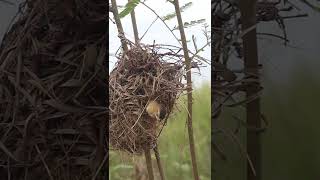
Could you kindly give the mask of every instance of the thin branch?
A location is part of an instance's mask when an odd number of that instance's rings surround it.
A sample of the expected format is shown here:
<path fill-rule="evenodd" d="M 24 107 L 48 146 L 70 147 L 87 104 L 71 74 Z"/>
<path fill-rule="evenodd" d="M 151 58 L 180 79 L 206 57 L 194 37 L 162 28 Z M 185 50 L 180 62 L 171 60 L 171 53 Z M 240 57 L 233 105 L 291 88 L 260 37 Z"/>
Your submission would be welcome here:
<path fill-rule="evenodd" d="M 257 35 L 261 35 L 270 36 L 281 39 L 282 40 L 286 42 L 288 42 L 290 41 L 286 38 L 279 35 L 274 34 L 270 33 L 257 33 Z"/>
<path fill-rule="evenodd" d="M 134 9 L 133 9 L 130 14 L 131 14 L 131 17 L 133 29 L 135 41 L 135 44 L 138 44 L 139 42 L 139 38 L 137 24 L 136 20 L 135 13 Z M 130 0 L 127 1 L 130 2 Z"/>
<path fill-rule="evenodd" d="M 159 171 L 161 179 L 161 180 L 165 180 L 165 177 L 163 169 L 161 164 L 160 155 L 158 148 L 158 145 L 156 145 L 154 149 L 154 151 L 156 158 Z"/>
<path fill-rule="evenodd" d="M 164 20 L 151 8 L 143 2 L 139 2 L 142 4 L 155 14 L 157 17 L 158 18 L 163 22 L 166 27 L 171 33 L 173 36 L 177 41 L 180 45 L 182 45 L 179 39 L 173 32 Z M 211 60 L 208 60 L 196 54 L 200 53 L 198 52 L 194 53 L 190 50 L 188 48 L 189 53 L 190 53 L 194 56 L 190 59 L 194 59 L 192 58 L 196 57 L 208 64 L 210 64 L 209 61 Z M 211 44 L 211 42 L 206 43 L 202 48 L 198 49 L 201 50 L 202 50 L 207 46 Z M 154 23 L 156 20 L 158 19 L 154 20 Z M 151 26 L 153 24 L 152 22 Z M 144 35 L 142 37 L 144 37 L 145 33 Z M 139 39 L 141 40 L 143 38 Z M 149 27 L 148 30 L 150 27 L 149 25 Z"/>
<path fill-rule="evenodd" d="M 191 68 L 191 59 L 190 59 L 188 50 L 186 37 L 185 35 L 183 23 L 179 6 L 179 2 L 178 0 L 174 0 L 173 4 L 174 4 L 177 17 L 178 24 L 181 37 L 181 40 L 183 48 L 185 60 L 187 75 L 187 91 L 188 111 L 188 119 L 187 117 L 188 129 L 189 141 L 191 158 L 192 162 L 193 172 L 194 178 L 195 180 L 199 180 L 198 168 L 197 167 L 196 156 L 194 140 L 192 122 L 192 89 Z"/>
<path fill-rule="evenodd" d="M 40 150 L 39 149 L 37 143 L 35 146 L 36 150 L 39 155 L 41 160 L 44 165 L 50 179 L 50 180 L 54 180 L 53 175 L 52 177 L 51 172 L 49 168 L 42 155 Z"/>
<path fill-rule="evenodd" d="M 92 180 L 95 180 L 99 173 L 100 171 L 101 173 L 101 170 L 105 164 L 108 158 L 108 155 L 106 155 L 103 160 L 100 164 L 98 168 L 95 173 L 95 174 L 92 178 Z"/>
<path fill-rule="evenodd" d="M 181 46 L 181 43 L 178 38 L 173 32 L 164 20 L 151 8 L 143 2 L 140 3 L 142 4 L 154 13 L 164 24 L 174 37 L 178 42 Z"/>
<path fill-rule="evenodd" d="M 146 34 L 152 26 L 156 21 L 157 19 L 158 21 L 158 17 L 156 17 L 156 18 L 149 26 L 142 36 L 141 35 L 140 42 Z"/>
<path fill-rule="evenodd" d="M 120 39 L 122 46 L 122 47 L 124 51 L 128 51 L 127 43 L 126 42 L 123 28 L 121 22 L 118 11 L 117 6 L 116 0 L 111 0 L 113 10 L 112 8 L 112 10 L 114 17 L 117 27 L 119 35 L 118 35 Z"/>
<path fill-rule="evenodd" d="M 256 27 L 251 30 L 247 31 L 242 37 L 243 43 L 244 64 L 246 72 L 246 75 L 251 74 L 250 76 L 255 80 L 251 82 L 247 82 L 247 86 L 245 90 L 247 99 L 249 99 L 254 96 L 259 92 L 260 83 L 258 73 L 259 73 L 258 68 L 259 64 L 258 59 L 258 49 L 257 44 Z M 248 161 L 247 167 L 252 167 L 251 169 L 247 168 L 247 180 L 262 180 L 261 171 L 261 166 L 262 162 L 261 153 L 261 137 L 259 133 L 253 132 L 247 129 L 247 144 L 247 151 L 250 158 L 253 162 Z M 242 31 L 244 32 L 254 26 L 256 26 L 257 21 L 256 16 L 256 12 L 257 0 L 248 0 L 246 1 L 240 1 L 240 8 L 242 27 Z M 246 114 L 247 124 L 252 127 L 259 128 L 261 127 L 260 110 L 261 112 L 260 103 L 260 98 L 254 98 L 254 100 L 245 103 L 246 105 Z"/>
<path fill-rule="evenodd" d="M 297 14 L 299 15 L 286 16 L 280 17 L 283 19 L 289 19 L 303 17 L 308 17 L 308 14 Z"/>
<path fill-rule="evenodd" d="M 152 162 L 150 150 L 148 147 L 145 147 L 145 156 L 146 162 L 148 173 L 149 180 L 154 180 L 153 170 L 152 166 Z"/>
<path fill-rule="evenodd" d="M 198 52 L 198 48 L 196 43 L 196 39 L 194 35 L 192 35 L 192 41 L 196 52 Z"/>

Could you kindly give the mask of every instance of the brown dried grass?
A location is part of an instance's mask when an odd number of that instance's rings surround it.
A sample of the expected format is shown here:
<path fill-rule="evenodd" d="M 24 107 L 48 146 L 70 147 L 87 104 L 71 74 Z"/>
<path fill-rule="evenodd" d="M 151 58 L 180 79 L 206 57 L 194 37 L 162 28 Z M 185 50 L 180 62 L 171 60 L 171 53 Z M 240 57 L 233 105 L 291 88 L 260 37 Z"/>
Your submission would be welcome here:
<path fill-rule="evenodd" d="M 169 115 L 173 109 L 176 99 L 185 86 L 182 83 L 182 70 L 183 64 L 178 54 L 172 53 L 159 54 L 158 52 L 161 47 L 138 45 L 140 46 L 133 46 L 126 52 L 120 55 L 115 68 L 110 74 L 109 83 L 110 118 L 109 119 L 109 142 L 112 150 L 119 150 L 135 154 L 141 154 L 145 148 L 153 148 Z M 145 111 L 146 106 L 150 100 L 155 100 L 160 103 L 167 113 L 165 120 L 160 122 L 155 119 L 150 118 Z M 169 57 L 172 63 L 164 59 Z"/>
<path fill-rule="evenodd" d="M 106 166 L 107 152 L 105 136 L 107 120 L 107 112 L 106 103 L 107 95 L 106 46 L 106 30 L 105 22 L 107 18 L 107 2 L 100 0 L 87 1 L 83 0 L 70 0 L 66 1 L 48 0 L 44 1 L 32 0 L 23 3 L 18 18 L 4 38 L 0 47 L 0 179 L 44 179 L 64 179 L 73 180 L 103 179 L 101 167 Z"/>

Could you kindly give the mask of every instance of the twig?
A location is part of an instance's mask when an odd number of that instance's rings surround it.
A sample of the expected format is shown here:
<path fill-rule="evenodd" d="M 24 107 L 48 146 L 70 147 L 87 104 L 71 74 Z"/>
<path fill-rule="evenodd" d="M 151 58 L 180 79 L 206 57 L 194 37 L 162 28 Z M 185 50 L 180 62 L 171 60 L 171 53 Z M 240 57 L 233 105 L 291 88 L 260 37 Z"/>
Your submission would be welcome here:
<path fill-rule="evenodd" d="M 189 113 L 187 118 L 188 128 L 189 141 L 191 158 L 192 162 L 193 172 L 194 178 L 195 180 L 199 180 L 200 178 L 199 177 L 196 159 L 196 154 L 195 149 L 193 132 L 192 121 L 192 89 L 191 68 L 191 60 L 189 56 L 187 44 L 183 23 L 179 6 L 179 2 L 178 0 L 174 0 L 173 4 L 174 4 L 177 17 L 178 24 L 181 37 L 181 40 L 183 48 L 185 60 L 187 75 L 187 89 L 188 109 L 188 113 Z"/>
<path fill-rule="evenodd" d="M 198 48 L 196 44 L 196 39 L 194 35 L 192 35 L 192 39 L 194 47 L 196 52 L 198 52 Z"/>
<path fill-rule="evenodd" d="M 159 171 L 161 179 L 161 180 L 165 180 L 165 177 L 163 169 L 161 164 L 160 155 L 158 148 L 158 145 L 156 145 L 154 149 L 154 151 L 156 158 Z"/>
<path fill-rule="evenodd" d="M 106 160 L 107 162 L 108 156 L 109 155 L 106 155 L 101 163 L 95 173 L 95 174 L 92 178 L 92 180 L 95 180 L 99 173 L 100 171 L 101 173 L 101 170 L 105 164 Z"/>
<path fill-rule="evenodd" d="M 260 86 L 258 74 L 258 53 L 257 42 L 256 29 L 253 29 L 242 37 L 243 42 L 244 65 L 247 72 L 254 75 L 255 82 L 250 82 L 246 88 L 246 97 L 249 98 L 255 95 L 259 92 L 259 86 Z M 247 180 L 262 180 L 261 171 L 261 166 L 262 162 L 261 153 L 261 138 L 260 134 L 251 131 L 247 129 L 247 150 L 248 154 L 252 161 L 253 162 L 248 161 L 248 167 L 252 165 L 251 169 L 247 168 Z M 242 26 L 242 30 L 244 31 L 252 26 L 256 25 L 256 10 L 257 2 L 258 1 L 254 0 L 246 1 L 240 1 L 240 9 Z M 256 98 L 250 102 L 246 102 L 246 112 L 247 124 L 252 127 L 261 128 L 260 109 L 260 98 Z M 286 37 L 285 30 L 283 35 Z M 281 25 L 283 25 L 281 20 Z"/>
<path fill-rule="evenodd" d="M 166 22 L 165 24 L 165 22 L 155 11 L 143 2 L 140 3 L 142 4 L 154 13 L 164 24 L 174 37 L 181 46 L 181 43 L 178 38 L 173 32 L 167 24 Z"/>
<path fill-rule="evenodd" d="M 45 168 L 46 169 L 48 174 L 50 178 L 50 180 L 54 180 L 54 179 L 51 174 L 50 170 L 43 157 L 41 154 L 41 152 L 38 147 L 38 145 L 35 145 L 36 150 L 40 157 L 43 164 L 44 164 Z"/>
<path fill-rule="evenodd" d="M 146 34 L 148 32 L 151 27 L 156 21 L 159 17 L 156 17 L 156 18 L 149 26 L 142 36 L 141 35 L 140 42 Z"/>
<path fill-rule="evenodd" d="M 152 164 L 150 149 L 147 147 L 145 147 L 145 151 L 144 149 L 146 162 L 147 167 L 149 180 L 154 180 L 154 178 Z"/>
<path fill-rule="evenodd" d="M 139 42 L 139 38 L 137 25 L 136 20 L 135 13 L 134 9 L 133 9 L 130 14 L 131 16 L 132 23 L 133 29 L 135 40 L 135 44 L 138 44 Z M 128 0 L 129 3 L 131 0 Z"/>
<path fill-rule="evenodd" d="M 250 168 L 250 170 L 248 167 L 248 171 L 251 171 L 256 177 L 256 170 L 253 163 L 251 158 L 249 154 L 247 153 L 249 152 L 246 152 L 245 148 L 241 143 L 239 139 L 231 132 L 228 130 L 220 130 L 225 136 L 229 138 L 238 145 L 239 148 L 242 154 L 246 157 L 248 164 Z"/>
<path fill-rule="evenodd" d="M 166 27 L 171 33 L 180 45 L 182 45 L 179 39 L 173 32 L 164 20 L 151 8 L 143 2 L 139 2 L 142 4 L 155 14 L 157 17 L 158 18 L 163 22 Z M 190 59 L 194 59 L 192 58 L 197 57 L 208 64 L 210 64 L 208 60 L 196 54 L 200 53 L 199 52 L 199 51 L 195 53 L 191 52 L 192 51 L 188 49 L 189 53 L 190 53 L 194 56 Z M 202 50 L 207 46 L 211 44 L 211 42 L 206 43 L 201 49 L 198 50 Z M 155 19 L 153 23 L 150 25 L 148 29 L 152 26 L 151 25 L 158 19 Z M 141 39 L 140 40 L 144 37 L 146 32 L 145 32 Z"/>
<path fill-rule="evenodd" d="M 274 34 L 270 33 L 257 33 L 257 35 L 261 35 L 270 36 L 281 39 L 286 42 L 288 42 L 290 41 L 286 38 L 279 35 Z"/>
<path fill-rule="evenodd" d="M 288 19 L 295 18 L 304 17 L 308 17 L 308 14 L 299 14 L 297 15 L 287 16 L 283 16 L 282 19 Z"/>
<path fill-rule="evenodd" d="M 122 47 L 124 51 L 128 51 L 127 43 L 126 42 L 123 28 L 121 22 L 118 11 L 117 6 L 116 0 L 111 0 L 112 5 L 113 9 L 112 11 L 114 16 L 115 21 L 117 26 L 118 31 L 120 40 L 122 45 Z"/>

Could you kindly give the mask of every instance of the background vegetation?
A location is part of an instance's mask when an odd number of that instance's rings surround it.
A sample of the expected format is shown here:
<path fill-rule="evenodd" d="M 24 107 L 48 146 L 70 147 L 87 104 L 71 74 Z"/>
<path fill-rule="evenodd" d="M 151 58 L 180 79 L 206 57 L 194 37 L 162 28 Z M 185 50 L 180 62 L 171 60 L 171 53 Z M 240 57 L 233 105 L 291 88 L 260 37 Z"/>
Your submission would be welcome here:
<path fill-rule="evenodd" d="M 270 125 L 262 138 L 262 180 L 278 180 L 282 179 L 299 180 L 311 180 L 320 178 L 320 173 L 318 169 L 320 164 L 320 143 L 319 139 L 320 135 L 319 127 L 320 123 L 318 114 L 320 97 L 320 78 L 317 72 L 311 71 L 309 65 L 302 62 L 295 64 L 293 69 L 289 74 L 288 82 L 280 83 L 270 79 L 271 74 L 263 74 L 264 80 L 263 85 L 265 88 L 262 98 L 262 109 L 268 120 Z M 215 140 L 224 147 L 224 152 L 228 158 L 224 160 L 216 156 L 214 162 L 216 170 L 213 174 L 213 178 L 221 180 L 246 180 L 246 160 L 239 150 L 239 146 L 227 138 L 221 136 Z M 230 111 L 225 111 L 220 123 L 227 127 L 236 127 L 237 122 L 231 118 Z M 243 127 L 237 137 L 241 143 L 245 143 L 245 130 Z M 243 113 L 240 109 L 237 113 L 241 119 L 245 118 Z"/>

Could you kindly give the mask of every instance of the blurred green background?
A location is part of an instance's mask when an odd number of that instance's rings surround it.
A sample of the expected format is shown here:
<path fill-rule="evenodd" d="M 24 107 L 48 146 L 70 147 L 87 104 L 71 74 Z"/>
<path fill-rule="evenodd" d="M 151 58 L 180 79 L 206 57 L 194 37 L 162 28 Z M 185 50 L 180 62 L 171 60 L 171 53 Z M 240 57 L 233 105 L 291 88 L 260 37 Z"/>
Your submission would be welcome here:
<path fill-rule="evenodd" d="M 285 20 L 286 32 L 290 41 L 288 46 L 284 46 L 282 41 L 272 38 L 259 36 L 258 41 L 259 61 L 263 66 L 261 77 L 262 85 L 264 88 L 261 99 L 262 111 L 270 124 L 266 132 L 262 134 L 262 180 L 320 180 L 320 132 L 319 128 L 320 124 L 320 119 L 318 113 L 320 106 L 320 76 L 319 71 L 320 63 L 319 59 L 320 49 L 320 13 L 312 10 L 299 2 L 299 0 L 291 0 L 301 9 L 300 13 L 307 13 L 309 17 Z M 227 157 L 227 160 L 222 160 L 218 156 L 214 156 L 213 166 L 215 170 L 212 175 L 214 180 L 246 180 L 246 158 L 239 147 L 239 143 L 245 146 L 245 128 L 241 127 L 239 134 L 234 135 L 239 142 L 230 137 L 219 134 L 213 136 L 213 140 L 219 144 Z M 230 109 L 225 108 L 223 114 L 219 120 L 219 124 L 213 125 L 225 128 L 229 132 L 233 132 L 240 123 L 231 117 L 234 115 L 245 121 L 244 109 Z M 281 35 L 281 30 L 276 23 L 265 23 L 258 24 L 257 32 L 266 32 Z M 234 63 L 234 68 L 241 68 L 242 61 Z"/>
<path fill-rule="evenodd" d="M 186 122 L 186 96 L 182 96 L 178 101 L 178 109 L 181 111 L 176 111 L 168 120 L 167 126 L 162 131 L 159 141 L 159 150 L 163 166 L 166 179 L 171 180 L 192 180 L 193 178 L 190 155 Z M 199 174 L 202 180 L 211 180 L 211 144 L 210 146 L 211 138 L 211 91 L 209 83 L 206 83 L 194 89 L 193 98 L 194 98 L 193 111 L 193 124 Z M 136 156 L 129 156 L 126 154 L 113 151 L 110 152 L 109 167 L 109 180 L 115 180 L 144 179 L 146 177 L 145 161 L 144 156 L 140 157 Z M 153 154 L 153 166 L 156 178 L 159 179 L 155 156 Z M 136 176 L 142 176 L 139 178 Z"/>
<path fill-rule="evenodd" d="M 288 75 L 288 82 L 278 82 L 272 79 L 270 74 L 265 74 L 262 76 L 264 91 L 262 98 L 262 111 L 266 116 L 270 126 L 262 135 L 262 172 L 263 180 L 315 180 L 320 179 L 320 132 L 319 128 L 320 124 L 319 112 L 320 92 L 320 77 L 316 71 L 312 71 L 306 63 L 301 62 L 296 64 Z M 213 173 L 213 178 L 220 180 L 246 180 L 246 159 L 243 153 L 241 153 L 239 145 L 230 138 L 220 134 L 212 137 L 223 148 L 228 160 L 222 160 L 217 156 L 214 157 L 214 167 L 216 172 Z M 238 122 L 231 117 L 233 113 L 245 121 L 244 109 L 230 109 L 225 110 L 219 121 L 219 126 L 224 127 L 228 132 L 232 132 L 236 127 Z M 245 145 L 245 129 L 241 128 L 239 133 L 236 136 L 240 143 Z"/>

